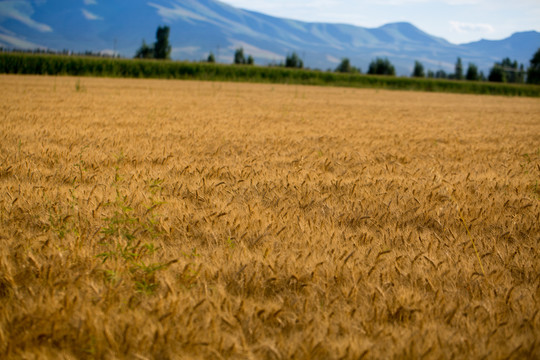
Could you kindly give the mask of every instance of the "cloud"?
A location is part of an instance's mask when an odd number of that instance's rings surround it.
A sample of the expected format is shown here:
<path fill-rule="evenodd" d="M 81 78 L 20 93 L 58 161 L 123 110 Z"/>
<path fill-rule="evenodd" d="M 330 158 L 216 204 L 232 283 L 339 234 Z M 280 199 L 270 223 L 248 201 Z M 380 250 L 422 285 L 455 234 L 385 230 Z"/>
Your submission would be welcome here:
<path fill-rule="evenodd" d="M 158 14 L 163 18 L 167 20 L 175 20 L 180 18 L 184 18 L 196 20 L 205 20 L 204 17 L 189 11 L 181 8 L 174 4 L 174 8 L 169 8 L 153 3 L 149 2 L 148 5 L 153 7 L 158 10 Z"/>
<path fill-rule="evenodd" d="M 285 57 L 281 54 L 278 54 L 268 50 L 262 49 L 248 43 L 231 39 L 231 46 L 228 47 L 232 50 L 241 47 L 244 49 L 245 53 L 250 54 L 258 58 L 263 58 L 269 60 L 277 61 L 282 59 Z"/>
<path fill-rule="evenodd" d="M 20 49 L 46 49 L 46 47 L 21 39 L 17 38 L 17 37 L 4 34 L 0 34 L 0 41 L 4 43 L 5 46 L 12 47 Z"/>
<path fill-rule="evenodd" d="M 370 1 L 375 4 L 396 5 L 406 5 L 424 3 L 454 5 L 475 5 L 481 3 L 486 0 L 379 0 L 375 1 Z"/>
<path fill-rule="evenodd" d="M 24 1 L 9 0 L 0 2 L 0 18 L 8 18 L 16 20 L 40 32 L 52 32 L 53 30 L 49 25 L 37 22 L 31 18 L 34 12 L 32 5 L 28 2 Z"/>
<path fill-rule="evenodd" d="M 112 49 L 104 49 L 98 52 L 102 55 L 111 56 L 115 56 L 119 55 L 118 51 L 116 51 Z"/>
<path fill-rule="evenodd" d="M 451 25 L 453 29 L 459 33 L 479 32 L 488 33 L 493 33 L 495 30 L 493 26 L 489 24 L 479 23 L 467 23 L 455 21 L 450 21 L 450 25 Z"/>
<path fill-rule="evenodd" d="M 329 62 L 335 63 L 333 64 L 338 64 L 340 63 L 340 59 L 339 59 L 334 56 L 328 54 L 327 53 L 326 58 Z"/>
<path fill-rule="evenodd" d="M 103 18 L 99 16 L 92 13 L 85 9 L 81 9 L 82 12 L 84 17 L 88 20 L 103 20 Z"/>
<path fill-rule="evenodd" d="M 97 5 L 97 1 L 95 0 L 83 0 L 85 5 Z"/>
<path fill-rule="evenodd" d="M 14 36 L 16 35 L 16 33 L 2 26 L 0 26 L 0 34 Z"/>

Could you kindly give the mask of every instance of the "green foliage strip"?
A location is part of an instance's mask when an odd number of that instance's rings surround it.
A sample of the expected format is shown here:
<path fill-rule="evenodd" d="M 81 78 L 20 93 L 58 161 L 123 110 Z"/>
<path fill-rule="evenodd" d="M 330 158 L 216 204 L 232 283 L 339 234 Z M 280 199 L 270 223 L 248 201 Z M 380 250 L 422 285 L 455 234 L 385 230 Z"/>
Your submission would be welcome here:
<path fill-rule="evenodd" d="M 0 74 L 28 74 L 143 78 L 182 79 L 265 83 L 297 84 L 308 85 L 372 88 L 477 94 L 540 97 L 540 86 L 527 85 L 458 81 L 438 79 L 412 78 L 337 73 L 279 67 L 235 66 L 219 64 L 145 60 L 94 58 L 86 57 L 8 53 L 0 53 Z"/>

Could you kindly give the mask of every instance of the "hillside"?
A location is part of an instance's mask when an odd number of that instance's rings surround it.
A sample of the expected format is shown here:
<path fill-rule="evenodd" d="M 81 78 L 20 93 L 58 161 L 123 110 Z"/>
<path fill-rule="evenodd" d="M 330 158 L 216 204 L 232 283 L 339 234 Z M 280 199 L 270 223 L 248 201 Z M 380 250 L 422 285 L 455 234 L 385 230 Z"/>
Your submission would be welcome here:
<path fill-rule="evenodd" d="M 149 2 L 138 0 L 127 2 L 97 2 L 93 0 L 80 1 L 31 2 L 25 1 L 0 3 L 0 46 L 23 48 L 39 47 L 60 50 L 119 52 L 122 56 L 131 57 L 144 39 L 148 42 L 153 42 L 156 27 L 164 23 L 171 27 L 171 39 L 174 59 L 201 60 L 213 51 L 220 62 L 231 62 L 235 48 L 242 46 L 246 52 L 254 56 L 257 64 L 276 63 L 282 61 L 287 53 L 296 51 L 304 58 L 306 66 L 321 69 L 334 68 L 343 56 L 350 58 L 351 62 L 365 71 L 370 61 L 376 57 L 387 57 L 395 64 L 398 74 L 409 75 L 415 60 L 422 61 L 427 69 L 452 71 L 456 58 L 462 57 L 464 64 L 475 62 L 481 70 L 487 71 L 495 61 L 507 56 L 527 65 L 531 56 L 540 45 L 540 33 L 534 31 L 515 34 L 507 39 L 496 41 L 485 40 L 461 45 L 456 45 L 427 33 L 406 22 L 389 24 L 376 28 L 367 28 L 343 24 L 311 23 L 279 18 L 236 8 L 216 0 L 190 0 L 176 1 L 154 0 Z"/>

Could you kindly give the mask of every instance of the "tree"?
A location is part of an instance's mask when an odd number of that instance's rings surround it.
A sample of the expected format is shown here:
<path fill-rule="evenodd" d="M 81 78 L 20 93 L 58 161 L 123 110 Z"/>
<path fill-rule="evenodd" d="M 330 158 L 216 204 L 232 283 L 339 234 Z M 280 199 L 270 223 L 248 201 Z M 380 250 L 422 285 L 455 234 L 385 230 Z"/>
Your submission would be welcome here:
<path fill-rule="evenodd" d="M 348 73 L 350 73 L 352 69 L 350 62 L 351 61 L 347 58 L 343 58 L 340 64 L 336 67 L 335 72 Z"/>
<path fill-rule="evenodd" d="M 517 79 L 518 65 L 517 61 L 515 60 L 512 62 L 510 58 L 506 57 L 500 64 L 501 66 L 506 75 L 506 81 L 511 83 L 515 83 Z"/>
<path fill-rule="evenodd" d="M 242 47 L 239 48 L 235 50 L 234 59 L 234 64 L 239 65 L 243 65 L 247 64 L 248 65 L 252 65 L 254 64 L 254 60 L 253 56 L 250 55 L 246 58 L 244 54 L 244 51 Z"/>
<path fill-rule="evenodd" d="M 444 79 L 445 79 L 449 76 L 447 74 L 444 70 L 440 69 L 442 70 L 438 70 L 435 74 L 435 78 Z"/>
<path fill-rule="evenodd" d="M 285 67 L 294 68 L 303 68 L 303 62 L 297 54 L 298 53 L 294 52 L 290 55 L 287 55 L 285 63 Z"/>
<path fill-rule="evenodd" d="M 527 76 L 527 83 L 532 84 L 540 84 L 540 47 L 533 56 L 530 61 L 530 65 L 528 69 Z"/>
<path fill-rule="evenodd" d="M 208 54 L 207 62 L 210 63 L 215 63 L 215 57 L 213 53 L 211 51 L 209 55 Z"/>
<path fill-rule="evenodd" d="M 170 59 L 171 47 L 169 43 L 169 39 L 170 29 L 167 25 L 162 27 L 158 27 L 156 34 L 156 42 L 154 45 L 154 58 L 159 59 Z"/>
<path fill-rule="evenodd" d="M 237 48 L 234 55 L 234 64 L 240 65 L 241 64 L 245 64 L 246 62 L 246 58 L 245 60 L 243 48 Z"/>
<path fill-rule="evenodd" d="M 498 82 L 521 83 L 524 81 L 524 69 L 522 65 L 518 67 L 518 63 L 516 60 L 512 61 L 507 57 L 499 63 L 495 63 L 491 70 L 488 77 L 489 81 Z"/>
<path fill-rule="evenodd" d="M 431 70 L 428 70 L 427 77 L 429 78 L 433 78 L 435 77 L 435 73 Z"/>
<path fill-rule="evenodd" d="M 141 46 L 137 51 L 134 58 L 144 59 L 148 59 L 152 58 L 159 59 L 170 59 L 171 47 L 168 40 L 170 31 L 170 29 L 167 25 L 163 27 L 158 27 L 156 34 L 156 42 L 150 46 L 145 43 L 144 39 Z"/>
<path fill-rule="evenodd" d="M 478 69 L 476 65 L 472 63 L 469 63 L 466 75 L 466 79 L 470 81 L 478 81 L 479 79 Z"/>
<path fill-rule="evenodd" d="M 462 61 L 460 57 L 458 57 L 457 60 L 455 67 L 455 76 L 454 76 L 456 80 L 463 80 L 463 68 Z"/>
<path fill-rule="evenodd" d="M 346 73 L 361 73 L 361 70 L 351 65 L 350 60 L 347 58 L 343 58 L 340 64 L 336 67 L 335 72 Z"/>
<path fill-rule="evenodd" d="M 419 61 L 415 61 L 415 64 L 414 69 L 412 75 L 412 77 L 425 77 L 424 67 L 423 66 Z"/>
<path fill-rule="evenodd" d="M 390 75 L 394 76 L 395 74 L 395 69 L 394 67 L 387 58 L 384 59 L 380 58 L 376 58 L 378 59 L 372 61 L 369 66 L 368 74 L 377 75 Z"/>
<path fill-rule="evenodd" d="M 516 82 L 519 83 L 524 83 L 525 81 L 525 73 L 524 66 L 522 63 L 520 66 L 519 72 L 517 73 Z"/>
<path fill-rule="evenodd" d="M 153 46 L 151 46 L 147 45 L 145 41 L 143 40 L 141 47 L 138 49 L 135 55 L 135 58 L 142 59 L 149 59 L 154 57 L 154 50 Z"/>
<path fill-rule="evenodd" d="M 486 79 L 485 75 L 483 71 L 480 71 L 479 78 L 480 81 L 486 81 Z"/>
<path fill-rule="evenodd" d="M 496 63 L 490 70 L 490 72 L 488 76 L 488 80 L 491 82 L 506 82 L 506 75 L 501 65 Z"/>

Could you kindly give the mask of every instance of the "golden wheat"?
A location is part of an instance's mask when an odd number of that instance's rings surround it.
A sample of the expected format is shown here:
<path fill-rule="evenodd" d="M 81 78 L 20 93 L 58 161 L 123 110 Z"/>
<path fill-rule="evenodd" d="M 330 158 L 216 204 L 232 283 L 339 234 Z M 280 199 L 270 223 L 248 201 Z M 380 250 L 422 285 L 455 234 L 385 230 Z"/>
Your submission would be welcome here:
<path fill-rule="evenodd" d="M 540 101 L 531 99 L 329 88 L 180 81 L 0 76 L 0 358 L 121 358 L 137 359 L 233 358 L 242 359 L 477 358 L 540 358 Z"/>

